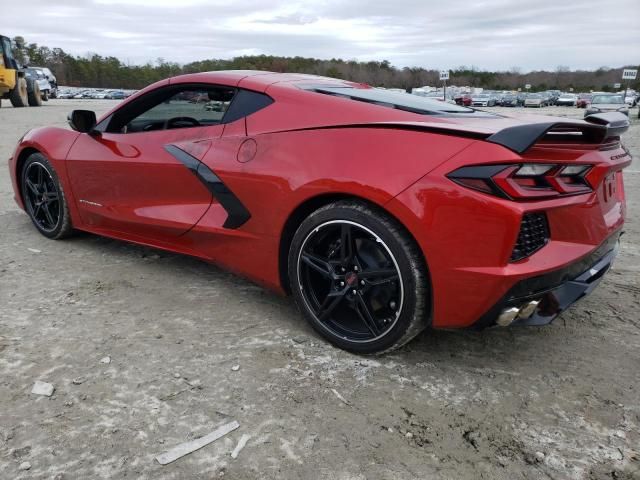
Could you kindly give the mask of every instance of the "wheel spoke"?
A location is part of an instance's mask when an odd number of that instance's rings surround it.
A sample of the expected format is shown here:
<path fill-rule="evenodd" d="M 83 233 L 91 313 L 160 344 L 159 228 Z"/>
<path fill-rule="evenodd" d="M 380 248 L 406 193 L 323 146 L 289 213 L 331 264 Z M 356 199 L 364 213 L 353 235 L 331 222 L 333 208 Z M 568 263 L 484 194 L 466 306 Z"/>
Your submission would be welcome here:
<path fill-rule="evenodd" d="M 365 300 L 359 292 L 356 296 L 357 298 L 357 304 L 355 308 L 359 316 L 365 325 L 374 336 L 378 336 L 380 334 L 380 330 L 377 325 L 367 305 Z"/>
<path fill-rule="evenodd" d="M 301 257 L 303 262 L 311 268 L 326 277 L 330 279 L 334 279 L 335 277 L 333 268 L 330 263 L 323 259 L 315 255 L 307 253 L 303 253 Z"/>
<path fill-rule="evenodd" d="M 366 270 L 360 274 L 360 277 L 367 280 L 367 283 L 371 286 L 378 286 L 387 284 L 399 280 L 399 275 L 396 269 L 373 269 L 371 270 Z"/>
<path fill-rule="evenodd" d="M 29 189 L 34 195 L 38 195 L 39 192 L 38 191 L 37 187 L 31 180 L 27 178 L 26 181 L 26 183 Z"/>
<path fill-rule="evenodd" d="M 47 203 L 50 203 L 58 200 L 58 192 L 56 191 L 49 191 L 51 192 L 46 192 L 45 198 Z"/>
<path fill-rule="evenodd" d="M 340 256 L 341 262 L 345 265 L 350 262 L 350 261 L 355 254 L 354 243 L 352 237 L 352 230 L 351 225 L 346 223 L 341 226 Z"/>
<path fill-rule="evenodd" d="M 33 217 L 37 219 L 38 213 L 40 212 L 42 205 L 43 204 L 38 204 L 35 208 L 33 212 Z"/>
<path fill-rule="evenodd" d="M 342 301 L 348 289 L 345 288 L 344 290 L 331 292 L 329 293 L 316 313 L 317 316 L 320 321 L 325 321 Z"/>
<path fill-rule="evenodd" d="M 371 269 L 365 270 L 359 273 L 359 277 L 367 279 L 377 277 L 393 277 L 397 278 L 398 274 L 397 270 L 393 268 L 386 269 Z"/>
<path fill-rule="evenodd" d="M 43 170 L 42 168 L 38 168 L 37 171 L 37 183 L 39 187 L 42 187 L 44 183 L 44 179 Z"/>
<path fill-rule="evenodd" d="M 44 213 L 47 220 L 50 224 L 51 225 L 48 226 L 53 227 L 56 225 L 56 221 L 54 221 L 53 217 L 49 209 L 48 203 L 44 203 L 43 206 Z"/>

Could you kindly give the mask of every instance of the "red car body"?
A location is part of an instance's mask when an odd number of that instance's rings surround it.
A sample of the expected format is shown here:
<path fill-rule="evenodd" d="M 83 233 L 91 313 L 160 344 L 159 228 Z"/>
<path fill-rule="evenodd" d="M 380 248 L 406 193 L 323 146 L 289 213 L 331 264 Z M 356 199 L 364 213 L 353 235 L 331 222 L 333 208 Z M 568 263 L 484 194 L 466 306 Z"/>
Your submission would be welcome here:
<path fill-rule="evenodd" d="M 17 204 L 25 208 L 19 178 L 22 161 L 35 151 L 45 154 L 58 173 L 67 197 L 73 227 L 85 231 L 194 256 L 220 265 L 280 293 L 287 293 L 286 253 L 295 227 L 311 210 L 339 198 L 355 198 L 382 208 L 404 226 L 419 246 L 428 266 L 432 296 L 429 322 L 433 327 L 454 328 L 495 325 L 504 310 L 534 298 L 543 299 L 522 323 L 546 323 L 591 288 L 608 267 L 626 214 L 622 170 L 632 159 L 619 142 L 621 119 L 606 116 L 593 123 L 534 115 L 520 116 L 421 114 L 308 90 L 308 84 L 365 89 L 370 87 L 337 80 L 300 75 L 259 72 L 210 72 L 177 77 L 148 86 L 102 117 L 98 127 L 127 104 L 158 89 L 183 84 L 217 84 L 267 95 L 273 102 L 245 117 L 219 125 L 128 134 L 105 132 L 97 135 L 50 127 L 31 130 L 21 140 L 9 162 Z M 210 169 L 246 208 L 232 229 L 225 225 L 234 215 L 165 146 L 175 146 Z M 521 235 L 526 214 L 546 215 L 547 233 L 542 245 L 523 257 L 513 260 L 516 243 L 529 241 Z M 555 165 L 547 176 L 515 179 L 513 170 L 528 165 Z M 587 174 L 568 180 L 557 172 L 567 166 L 585 166 Z M 480 173 L 466 168 L 485 167 Z M 542 177 L 545 188 L 535 185 Z M 583 275 L 598 267 L 588 278 Z"/>

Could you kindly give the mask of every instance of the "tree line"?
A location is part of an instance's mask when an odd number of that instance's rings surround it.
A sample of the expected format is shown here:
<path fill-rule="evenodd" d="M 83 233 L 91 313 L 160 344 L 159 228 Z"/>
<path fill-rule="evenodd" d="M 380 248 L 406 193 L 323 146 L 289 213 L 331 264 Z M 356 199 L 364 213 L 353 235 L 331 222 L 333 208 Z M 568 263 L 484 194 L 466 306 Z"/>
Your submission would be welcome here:
<path fill-rule="evenodd" d="M 440 84 L 439 70 L 419 67 L 396 68 L 388 60 L 363 62 L 353 60 L 333 59 L 328 60 L 300 57 L 286 57 L 266 55 L 241 56 L 230 59 L 211 59 L 181 64 L 158 58 L 156 62 L 139 65 L 126 64 L 116 57 L 93 54 L 82 56 L 71 55 L 60 48 L 51 48 L 27 42 L 21 37 L 14 37 L 13 42 L 13 53 L 19 63 L 50 68 L 56 76 L 59 85 L 83 87 L 137 89 L 164 78 L 181 74 L 209 71 L 233 69 L 304 73 L 338 78 L 382 87 L 407 89 L 427 85 L 435 86 Z M 532 91 L 540 91 L 550 89 L 584 91 L 595 90 L 612 91 L 615 83 L 621 83 L 622 68 L 602 67 L 596 70 L 572 70 L 562 65 L 551 71 L 534 71 L 523 73 L 517 66 L 507 71 L 485 71 L 473 66 L 461 66 L 450 71 L 449 84 L 499 90 L 516 90 L 530 83 Z M 640 91 L 640 79 L 629 83 L 630 87 Z"/>

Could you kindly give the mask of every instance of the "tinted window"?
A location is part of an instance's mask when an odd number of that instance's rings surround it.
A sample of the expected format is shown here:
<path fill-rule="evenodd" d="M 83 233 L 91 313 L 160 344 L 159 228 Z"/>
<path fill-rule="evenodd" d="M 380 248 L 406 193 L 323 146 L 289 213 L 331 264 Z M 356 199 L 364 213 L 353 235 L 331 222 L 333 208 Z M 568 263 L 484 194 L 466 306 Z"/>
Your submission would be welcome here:
<path fill-rule="evenodd" d="M 168 129 L 184 128 L 215 125 L 221 123 L 235 93 L 234 89 L 222 87 L 197 87 L 195 88 L 188 88 L 173 92 L 168 98 L 163 98 L 140 114 L 129 120 L 122 129 L 122 133 L 127 133 Z"/>
<path fill-rule="evenodd" d="M 370 103 L 381 106 L 422 114 L 473 113 L 474 110 L 443 102 L 415 95 L 373 88 L 331 87 L 306 87 L 307 90 L 311 90 L 319 93 L 336 96 L 362 102 Z"/>

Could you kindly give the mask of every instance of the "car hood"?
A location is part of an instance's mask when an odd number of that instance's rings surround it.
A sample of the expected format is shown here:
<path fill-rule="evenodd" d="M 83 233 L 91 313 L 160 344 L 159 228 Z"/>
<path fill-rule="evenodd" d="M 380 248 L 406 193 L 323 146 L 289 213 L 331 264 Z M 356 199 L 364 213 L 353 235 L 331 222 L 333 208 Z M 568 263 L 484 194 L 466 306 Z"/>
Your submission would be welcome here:
<path fill-rule="evenodd" d="M 602 109 L 615 110 L 628 107 L 624 104 L 592 104 L 591 103 L 590 108 L 595 108 Z"/>

